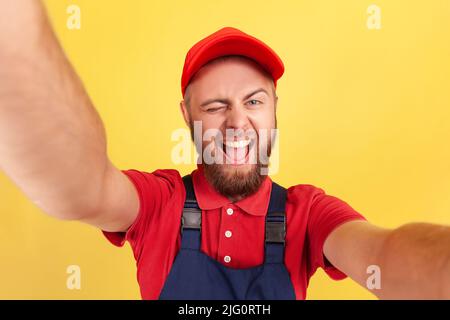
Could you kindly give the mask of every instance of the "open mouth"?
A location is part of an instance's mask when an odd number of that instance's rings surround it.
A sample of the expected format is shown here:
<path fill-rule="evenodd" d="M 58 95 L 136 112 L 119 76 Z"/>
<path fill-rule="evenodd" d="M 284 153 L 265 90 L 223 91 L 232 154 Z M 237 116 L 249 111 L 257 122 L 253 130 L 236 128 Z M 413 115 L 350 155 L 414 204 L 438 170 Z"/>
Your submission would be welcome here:
<path fill-rule="evenodd" d="M 250 152 L 252 151 L 255 144 L 255 139 L 242 139 L 240 140 L 232 140 L 224 141 L 218 146 L 219 154 L 220 159 L 224 158 L 224 163 L 234 165 L 239 165 L 246 164 L 250 163 Z"/>

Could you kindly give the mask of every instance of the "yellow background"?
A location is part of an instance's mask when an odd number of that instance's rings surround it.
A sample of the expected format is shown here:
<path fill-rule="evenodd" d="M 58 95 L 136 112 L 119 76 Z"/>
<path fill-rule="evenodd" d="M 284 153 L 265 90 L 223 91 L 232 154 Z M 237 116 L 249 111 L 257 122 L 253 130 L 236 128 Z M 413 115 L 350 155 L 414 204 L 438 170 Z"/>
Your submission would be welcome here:
<path fill-rule="evenodd" d="M 198 40 L 224 26 L 234 26 L 263 40 L 275 49 L 285 62 L 286 71 L 279 83 L 280 172 L 272 178 L 286 186 L 304 183 L 313 184 L 344 200 L 374 223 L 386 227 L 395 227 L 411 221 L 425 221 L 450 224 L 450 0 L 397 1 L 241 1 L 165 1 L 47 0 L 47 5 L 51 19 L 64 48 L 84 82 L 107 128 L 109 155 L 118 167 L 152 171 L 158 168 L 174 168 L 170 156 L 175 143 L 170 140 L 172 131 L 184 126 L 178 107 L 181 98 L 179 81 L 186 51 Z M 109 244 L 95 228 L 75 222 L 62 222 L 46 216 L 29 201 L 4 175 L 0 173 L 0 298 L 125 299 L 140 298 L 135 272 L 135 263 L 129 247 L 118 249 Z M 308 299 L 374 299 L 373 295 L 349 280 L 334 283 L 320 270 L 310 282 Z M 369 30 L 366 25 L 368 6 L 373 2 L 381 8 L 382 30 Z M 81 30 L 68 30 L 66 8 L 71 3 L 81 7 Z M 72 264 L 81 266 L 81 290 L 68 290 L 66 268 Z M 183 174 L 190 172 L 195 165 L 175 167 Z"/>

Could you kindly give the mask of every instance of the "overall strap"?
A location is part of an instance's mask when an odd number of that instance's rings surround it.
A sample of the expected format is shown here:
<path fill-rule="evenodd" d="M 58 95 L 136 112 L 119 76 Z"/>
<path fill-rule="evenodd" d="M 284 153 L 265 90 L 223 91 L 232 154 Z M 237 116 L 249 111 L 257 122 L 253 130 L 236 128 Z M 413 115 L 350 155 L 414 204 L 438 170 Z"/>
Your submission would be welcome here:
<path fill-rule="evenodd" d="M 281 186 L 274 182 L 272 182 L 272 187 L 268 211 L 266 216 L 265 229 L 265 263 L 283 263 L 284 259 L 285 238 L 286 232 L 286 204 L 287 190 Z"/>
<path fill-rule="evenodd" d="M 181 248 L 188 249 L 200 250 L 201 240 L 201 226 L 202 212 L 198 205 L 195 195 L 192 179 L 191 175 L 187 175 L 182 178 L 184 185 L 186 193 L 186 197 L 183 209 L 182 216 L 181 227 L 182 239 Z"/>

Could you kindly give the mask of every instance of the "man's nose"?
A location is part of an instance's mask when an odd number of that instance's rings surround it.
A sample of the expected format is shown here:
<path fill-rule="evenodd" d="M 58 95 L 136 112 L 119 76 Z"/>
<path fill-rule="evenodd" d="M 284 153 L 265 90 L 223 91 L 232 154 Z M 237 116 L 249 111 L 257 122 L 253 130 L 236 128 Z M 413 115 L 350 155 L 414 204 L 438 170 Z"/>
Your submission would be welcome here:
<path fill-rule="evenodd" d="M 249 122 L 247 114 L 242 106 L 234 106 L 228 110 L 227 118 L 226 120 L 226 124 L 227 128 L 240 129 L 244 129 L 244 131 L 247 127 Z"/>

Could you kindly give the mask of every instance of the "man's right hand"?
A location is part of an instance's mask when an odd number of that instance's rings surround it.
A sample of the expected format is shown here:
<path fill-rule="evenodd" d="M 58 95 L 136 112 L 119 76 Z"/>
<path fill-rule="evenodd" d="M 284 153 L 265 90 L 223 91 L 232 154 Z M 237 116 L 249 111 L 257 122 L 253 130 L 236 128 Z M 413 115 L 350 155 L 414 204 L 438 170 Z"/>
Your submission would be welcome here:
<path fill-rule="evenodd" d="M 109 161 L 106 149 L 106 137 L 104 127 L 81 82 L 66 57 L 51 27 L 42 4 L 37 0 L 0 0 L 0 11 L 2 15 L 0 22 L 0 167 L 36 205 L 49 215 L 62 219 L 79 220 L 96 226 L 107 231 L 124 231 L 130 226 L 137 216 L 139 205 L 138 195 L 130 180 Z"/>

